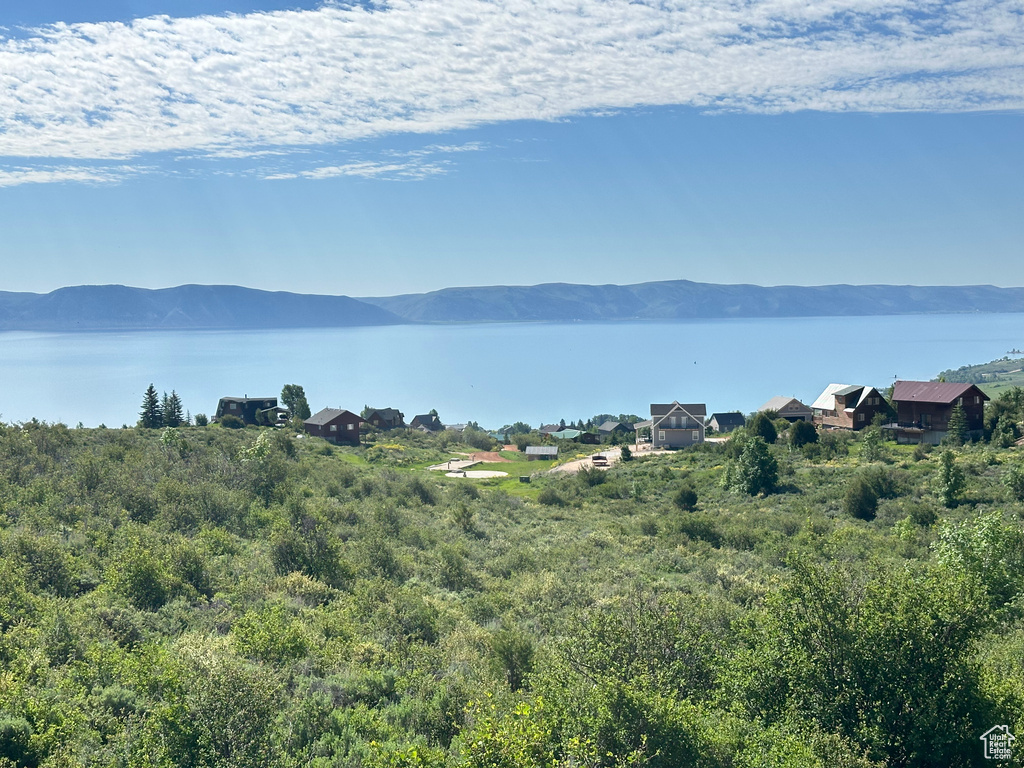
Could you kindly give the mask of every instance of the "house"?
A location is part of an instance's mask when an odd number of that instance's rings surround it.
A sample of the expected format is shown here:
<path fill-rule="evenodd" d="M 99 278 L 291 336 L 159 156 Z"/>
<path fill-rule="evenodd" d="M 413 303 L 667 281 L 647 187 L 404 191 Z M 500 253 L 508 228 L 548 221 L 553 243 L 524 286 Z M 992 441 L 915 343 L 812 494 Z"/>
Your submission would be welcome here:
<path fill-rule="evenodd" d="M 561 440 L 571 440 L 578 443 L 585 444 L 598 444 L 600 440 L 599 436 L 596 434 L 576 429 L 566 428 L 549 434 L 552 439 Z"/>
<path fill-rule="evenodd" d="M 584 432 L 573 428 L 565 428 L 549 434 L 551 438 L 561 440 L 575 440 Z"/>
<path fill-rule="evenodd" d="M 717 433 L 722 434 L 728 433 L 738 428 L 745 426 L 745 417 L 739 412 L 715 412 L 709 419 L 706 426 L 712 429 Z"/>
<path fill-rule="evenodd" d="M 961 405 L 966 415 L 968 431 L 979 437 L 983 430 L 984 403 L 990 399 L 977 385 L 965 383 L 941 382 L 895 381 L 892 398 L 896 413 L 896 421 L 882 427 L 896 434 L 897 442 L 938 444 L 946 435 L 954 406 Z"/>
<path fill-rule="evenodd" d="M 288 412 L 278 408 L 278 401 L 276 397 L 250 398 L 246 395 L 242 397 L 224 397 L 220 398 L 213 421 L 219 421 L 223 416 L 231 415 L 241 419 L 246 425 L 267 424 L 275 424 L 279 419 L 279 414 Z"/>
<path fill-rule="evenodd" d="M 880 413 L 891 419 L 895 414 L 892 408 L 876 388 L 862 385 L 851 385 L 831 383 L 811 405 L 813 422 L 818 426 L 844 429 L 859 430 L 871 424 L 876 415 Z"/>
<path fill-rule="evenodd" d="M 405 427 L 404 414 L 398 410 L 393 408 L 385 408 L 381 409 L 371 409 L 364 418 L 364 422 L 379 430 L 387 430 Z"/>
<path fill-rule="evenodd" d="M 783 396 L 777 396 L 772 398 L 759 408 L 757 412 L 772 411 L 777 413 L 779 417 L 792 422 L 803 420 L 804 421 L 812 421 L 813 414 L 811 409 L 800 401 L 796 399 Z"/>
<path fill-rule="evenodd" d="M 557 459 L 558 449 L 556 446 L 527 446 L 526 451 L 527 460 L 552 460 Z"/>
<path fill-rule="evenodd" d="M 674 448 L 683 447 L 703 442 L 705 435 L 706 404 L 683 404 L 675 401 L 670 404 L 651 404 L 651 443 L 653 448 Z"/>
<path fill-rule="evenodd" d="M 548 424 L 546 425 L 541 425 L 538 430 L 541 434 L 552 434 L 566 428 L 562 425 L 558 424 Z"/>
<path fill-rule="evenodd" d="M 598 428 L 598 434 L 602 437 L 609 436 L 615 433 L 626 434 L 630 433 L 634 431 L 632 425 L 628 425 L 621 422 L 608 420 L 601 424 Z"/>
<path fill-rule="evenodd" d="M 339 409 L 325 408 L 304 421 L 304 431 L 311 436 L 320 437 L 335 444 L 359 445 L 359 429 L 362 419 L 357 415 L 347 410 Z"/>
<path fill-rule="evenodd" d="M 437 415 L 432 414 L 415 415 L 409 425 L 410 429 L 416 429 L 427 432 L 435 432 L 444 430 L 444 426 L 440 421 Z"/>

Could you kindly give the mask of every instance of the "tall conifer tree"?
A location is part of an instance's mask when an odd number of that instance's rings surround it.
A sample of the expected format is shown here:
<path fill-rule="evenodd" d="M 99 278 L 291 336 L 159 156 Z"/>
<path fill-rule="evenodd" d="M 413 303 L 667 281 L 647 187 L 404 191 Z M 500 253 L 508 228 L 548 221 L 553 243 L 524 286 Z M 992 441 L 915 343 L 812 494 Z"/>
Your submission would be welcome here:
<path fill-rule="evenodd" d="M 140 416 L 139 425 L 144 428 L 153 429 L 161 427 L 163 423 L 163 415 L 160 400 L 152 382 L 148 387 L 145 393 Z"/>
<path fill-rule="evenodd" d="M 173 389 L 169 396 L 165 394 L 163 402 L 163 425 L 166 427 L 179 427 L 184 421 L 182 401 Z"/>

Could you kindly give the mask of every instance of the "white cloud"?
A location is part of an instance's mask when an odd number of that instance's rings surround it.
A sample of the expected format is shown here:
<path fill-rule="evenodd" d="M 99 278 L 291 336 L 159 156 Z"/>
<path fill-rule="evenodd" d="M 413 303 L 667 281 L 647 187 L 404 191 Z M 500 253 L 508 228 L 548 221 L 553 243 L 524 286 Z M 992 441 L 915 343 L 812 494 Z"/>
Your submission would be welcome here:
<path fill-rule="evenodd" d="M 314 179 L 325 179 L 346 176 L 392 180 L 417 180 L 445 172 L 445 166 L 436 163 L 410 162 L 383 162 L 367 160 L 332 166 L 327 166 L 295 172 L 270 174 L 263 177 L 268 180 L 277 180 L 303 178 Z"/>
<path fill-rule="evenodd" d="M 0 36 L 0 156 L 111 159 L 165 151 L 240 157 L 400 132 L 432 133 L 505 120 L 548 119 L 648 105 L 680 104 L 710 109 L 777 111 L 1021 110 L 1024 106 L 1024 4 L 1019 0 L 821 0 L 396 0 L 369 8 L 328 5 L 317 10 L 183 18 L 153 17 L 127 23 L 58 24 L 18 38 Z M 321 173 L 401 174 L 355 163 L 332 166 Z"/>
<path fill-rule="evenodd" d="M 125 166 L 114 168 L 101 168 L 65 165 L 65 166 L 0 168 L 0 188 L 17 186 L 25 184 L 66 182 L 94 184 L 117 183 L 132 175 L 136 175 L 142 170 Z"/>

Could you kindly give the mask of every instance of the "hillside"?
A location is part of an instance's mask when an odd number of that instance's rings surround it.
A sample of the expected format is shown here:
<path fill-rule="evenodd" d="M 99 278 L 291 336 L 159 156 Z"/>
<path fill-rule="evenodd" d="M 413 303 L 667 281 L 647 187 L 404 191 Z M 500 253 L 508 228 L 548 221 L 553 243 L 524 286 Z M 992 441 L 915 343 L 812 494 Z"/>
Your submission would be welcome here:
<path fill-rule="evenodd" d="M 82 330 L 220 329 L 244 329 L 386 325 L 404 322 L 386 310 L 345 296 L 323 296 L 263 291 L 234 286 L 188 285 L 164 289 L 152 290 L 115 285 L 64 287 L 48 294 L 0 293 L 0 330 L 42 330 L 57 331 Z"/>
<path fill-rule="evenodd" d="M 738 434 L 727 442 L 620 462 L 609 469 L 554 474 L 505 451 L 507 478 L 477 481 L 446 477 L 425 467 L 477 449 L 458 434 L 371 433 L 359 448 L 333 448 L 321 440 L 272 429 L 75 429 L 33 421 L 0 430 L 0 766 L 236 766 L 240 768 L 570 768 L 878 768 L 982 765 L 980 734 L 1000 723 L 1019 734 L 1024 726 L 1024 641 L 1020 596 L 1024 587 L 1024 464 L 1015 449 L 981 444 L 944 451 L 882 443 L 877 434 L 826 433 L 798 448 L 795 428 L 772 445 Z M 756 465 L 779 475 L 766 495 L 750 495 L 745 479 Z"/>
<path fill-rule="evenodd" d="M 999 288 L 992 286 L 903 286 L 869 285 L 793 286 L 719 285 L 679 280 L 620 286 L 610 285 L 595 286 L 558 283 L 530 286 L 505 286 L 450 288 L 428 293 L 361 299 L 413 322 L 604 321 L 634 319 L 677 319 L 755 317 L 851 316 L 964 312 L 1024 312 L 1024 288 Z"/>
<path fill-rule="evenodd" d="M 114 285 L 65 287 L 47 294 L 0 292 L 0 330 L 50 330 L 243 329 L 364 326 L 409 323 L 553 322 L 720 318 L 847 316 L 970 312 L 1024 312 L 1024 288 L 1000 288 L 992 286 L 897 286 L 875 285 L 790 286 L 720 285 L 678 280 L 626 285 L 584 285 L 557 283 L 528 286 L 496 286 L 449 288 L 428 293 L 362 298 L 263 291 L 235 286 L 190 285 L 154 290 Z"/>

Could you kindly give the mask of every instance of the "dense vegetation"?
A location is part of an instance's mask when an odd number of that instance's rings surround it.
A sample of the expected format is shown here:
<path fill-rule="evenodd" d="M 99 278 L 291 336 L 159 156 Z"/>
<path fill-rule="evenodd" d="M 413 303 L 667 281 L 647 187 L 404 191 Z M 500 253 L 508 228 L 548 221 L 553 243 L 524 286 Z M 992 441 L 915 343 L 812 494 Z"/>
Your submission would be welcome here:
<path fill-rule="evenodd" d="M 884 443 L 874 428 L 859 436 L 780 429 L 772 444 L 758 436 L 618 463 L 610 469 L 516 477 L 544 464 L 516 463 L 510 479 L 477 482 L 430 473 L 426 465 L 472 449 L 453 434 L 387 433 L 363 448 L 336 448 L 285 430 L 208 428 L 89 430 L 31 422 L 0 427 L 0 766 L 613 766 L 760 768 L 770 766 L 963 766 L 984 764 L 979 736 L 996 723 L 1024 732 L 1024 641 L 1020 597 L 1024 579 L 1024 456 L 996 443 L 930 450 Z M 1016 424 L 1024 413 L 1002 404 L 1003 422 Z"/>

